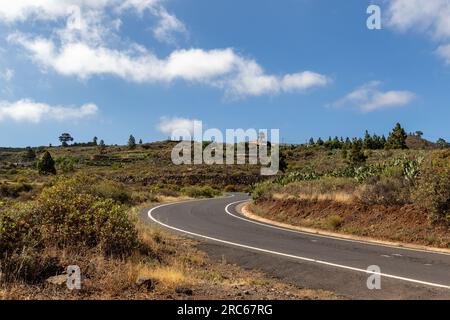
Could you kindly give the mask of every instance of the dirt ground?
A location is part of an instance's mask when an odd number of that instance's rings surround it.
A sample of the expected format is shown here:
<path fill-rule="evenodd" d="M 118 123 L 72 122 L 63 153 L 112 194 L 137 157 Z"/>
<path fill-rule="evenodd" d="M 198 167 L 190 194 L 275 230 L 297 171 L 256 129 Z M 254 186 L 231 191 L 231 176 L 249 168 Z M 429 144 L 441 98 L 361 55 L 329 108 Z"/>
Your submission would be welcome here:
<path fill-rule="evenodd" d="M 433 226 L 427 219 L 427 215 L 412 205 L 396 206 L 372 205 L 372 206 L 353 203 L 343 203 L 332 201 L 318 201 L 290 199 L 274 200 L 259 201 L 249 207 L 253 213 L 268 219 L 297 226 L 327 230 L 383 240 L 387 240 L 446 248 L 450 248 L 450 235 L 449 228 L 445 226 Z"/>

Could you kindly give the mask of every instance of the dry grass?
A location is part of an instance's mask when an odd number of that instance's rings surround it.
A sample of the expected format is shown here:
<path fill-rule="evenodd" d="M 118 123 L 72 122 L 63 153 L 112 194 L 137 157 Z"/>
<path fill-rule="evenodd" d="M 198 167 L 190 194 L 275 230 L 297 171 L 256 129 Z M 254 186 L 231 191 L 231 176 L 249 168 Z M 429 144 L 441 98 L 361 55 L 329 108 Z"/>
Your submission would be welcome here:
<path fill-rule="evenodd" d="M 342 192 L 331 192 L 329 193 L 311 193 L 309 194 L 305 193 L 301 193 L 295 196 L 294 195 L 279 193 L 275 193 L 271 196 L 273 200 L 298 200 L 303 201 L 301 200 L 312 201 L 333 201 L 341 203 L 352 203 L 358 199 L 358 196 L 355 194 L 346 193 Z"/>
<path fill-rule="evenodd" d="M 138 277 L 150 278 L 154 280 L 166 288 L 176 287 L 182 285 L 188 285 L 194 283 L 194 280 L 187 276 L 184 270 L 183 266 L 175 265 L 163 266 L 150 266 L 146 264 L 140 264 L 137 271 Z"/>

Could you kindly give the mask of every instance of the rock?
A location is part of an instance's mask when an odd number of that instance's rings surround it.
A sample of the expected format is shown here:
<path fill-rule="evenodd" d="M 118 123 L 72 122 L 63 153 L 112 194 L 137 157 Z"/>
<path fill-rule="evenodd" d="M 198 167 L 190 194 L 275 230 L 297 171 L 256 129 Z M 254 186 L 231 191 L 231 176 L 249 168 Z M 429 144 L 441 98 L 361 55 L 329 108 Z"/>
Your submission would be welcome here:
<path fill-rule="evenodd" d="M 53 276 L 46 279 L 46 282 L 50 284 L 59 286 L 66 285 L 67 283 L 67 276 L 66 274 L 62 274 L 62 275 Z"/>
<path fill-rule="evenodd" d="M 243 293 L 246 295 L 250 295 L 250 290 L 249 292 L 248 290 Z"/>
<path fill-rule="evenodd" d="M 141 277 L 136 280 L 136 285 L 140 287 L 146 288 L 147 290 L 152 291 L 155 289 L 155 284 L 156 284 L 154 280 L 150 278 L 145 277 Z"/>
<path fill-rule="evenodd" d="M 184 295 L 192 296 L 193 294 L 193 290 L 189 288 L 183 287 L 177 287 L 175 291 L 177 292 L 175 293 L 182 294 L 186 294 Z"/>

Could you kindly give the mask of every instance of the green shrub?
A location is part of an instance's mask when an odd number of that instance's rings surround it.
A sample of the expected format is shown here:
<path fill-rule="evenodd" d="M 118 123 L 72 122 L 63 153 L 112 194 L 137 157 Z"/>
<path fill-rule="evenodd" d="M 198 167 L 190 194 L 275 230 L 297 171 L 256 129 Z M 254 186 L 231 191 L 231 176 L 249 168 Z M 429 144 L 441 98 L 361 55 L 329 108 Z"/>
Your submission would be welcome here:
<path fill-rule="evenodd" d="M 415 194 L 416 203 L 429 211 L 430 215 L 430 219 L 434 222 L 439 222 L 446 221 L 450 224 L 450 150 L 446 150 L 434 151 L 431 155 L 422 165 L 421 173 L 417 182 L 417 188 Z"/>
<path fill-rule="evenodd" d="M 39 173 L 44 175 L 51 174 L 56 174 L 55 162 L 52 157 L 50 153 L 46 151 L 43 156 L 41 160 L 37 163 L 37 166 Z"/>
<path fill-rule="evenodd" d="M 238 188 L 236 186 L 232 185 L 227 185 L 226 187 L 225 185 L 224 191 L 227 192 L 237 192 L 238 190 Z"/>
<path fill-rule="evenodd" d="M 190 186 L 182 189 L 182 192 L 186 195 L 193 198 L 210 198 L 221 195 L 220 191 L 217 190 L 209 186 Z"/>
<path fill-rule="evenodd" d="M 327 223 L 330 228 L 334 230 L 337 230 L 342 226 L 343 222 L 343 218 L 338 215 L 331 215 L 331 216 L 327 218 Z"/>
<path fill-rule="evenodd" d="M 0 197 L 6 197 L 15 198 L 19 197 L 20 194 L 24 192 L 29 192 L 33 189 L 31 185 L 27 183 L 23 182 L 19 182 L 21 183 L 0 183 Z"/>
<path fill-rule="evenodd" d="M 131 254 L 138 245 L 138 238 L 134 223 L 129 217 L 124 207 L 112 199 L 93 194 L 95 180 L 82 176 L 76 176 L 68 180 L 57 180 L 54 185 L 43 190 L 35 202 L 27 206 L 19 206 L 13 207 L 0 213 L 0 267 L 3 273 L 20 277 L 26 279 L 35 277 L 47 267 L 47 262 L 40 257 L 39 252 L 47 248 L 57 248 L 82 252 L 90 248 L 99 248 L 107 255 L 125 256 Z"/>
<path fill-rule="evenodd" d="M 42 238 L 46 247 L 55 246 L 62 248 L 74 248 L 95 247 L 100 246 L 108 254 L 124 254 L 129 253 L 135 243 L 136 236 L 133 223 L 129 219 L 124 209 L 118 204 L 110 199 L 105 200 L 88 194 L 79 194 L 75 192 L 67 192 L 65 189 L 61 190 L 61 184 L 46 190 L 41 195 L 36 208 L 36 214 L 40 215 L 41 222 Z"/>
<path fill-rule="evenodd" d="M 271 191 L 274 186 L 271 182 L 266 181 L 266 182 L 259 183 L 254 186 L 252 192 L 251 192 L 253 200 L 255 201 L 259 201 L 269 199 L 271 194 Z"/>
<path fill-rule="evenodd" d="M 75 169 L 75 167 L 76 159 L 75 159 L 71 157 L 61 157 L 56 160 L 56 165 L 59 170 L 65 173 L 73 172 Z"/>
<path fill-rule="evenodd" d="M 131 202 L 131 196 L 130 194 L 121 183 L 109 180 L 101 180 L 90 187 L 92 194 L 103 198 L 112 199 L 123 204 Z"/>

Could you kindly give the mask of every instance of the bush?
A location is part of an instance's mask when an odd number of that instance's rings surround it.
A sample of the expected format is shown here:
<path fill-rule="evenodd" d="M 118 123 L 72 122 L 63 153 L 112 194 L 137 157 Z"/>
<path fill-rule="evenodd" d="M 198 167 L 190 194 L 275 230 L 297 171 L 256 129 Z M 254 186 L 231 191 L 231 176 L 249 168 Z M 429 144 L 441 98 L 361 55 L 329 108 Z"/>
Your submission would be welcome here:
<path fill-rule="evenodd" d="M 55 175 L 56 173 L 55 162 L 52 157 L 50 153 L 46 151 L 43 156 L 41 160 L 37 163 L 37 166 L 39 173 L 44 175 L 51 174 Z"/>
<path fill-rule="evenodd" d="M 402 205 L 410 202 L 409 189 L 408 182 L 403 177 L 395 178 L 375 176 L 369 179 L 367 184 L 362 187 L 359 197 L 361 203 L 369 205 L 379 204 L 386 205 Z"/>
<path fill-rule="evenodd" d="M 417 189 L 415 193 L 415 199 L 417 204 L 429 211 L 430 215 L 430 220 L 433 222 L 441 222 L 445 221 L 450 224 L 450 150 L 440 150 L 432 153 L 431 155 L 422 165 L 421 173 L 417 182 Z"/>
<path fill-rule="evenodd" d="M 134 223 L 127 214 L 124 207 L 112 199 L 104 198 L 91 193 L 93 180 L 82 176 L 76 176 L 70 179 L 57 181 L 52 187 L 46 188 L 31 206 L 16 206 L 0 213 L 0 266 L 3 273 L 10 273 L 5 276 L 16 276 L 26 279 L 35 277 L 48 267 L 48 263 L 41 258 L 39 254 L 42 250 L 50 248 L 64 249 L 76 252 L 82 252 L 90 248 L 100 248 L 106 255 L 125 256 L 130 255 L 138 245 L 138 238 Z"/>
<path fill-rule="evenodd" d="M 226 187 L 225 185 L 224 191 L 227 192 L 238 192 L 238 188 L 236 186 L 232 185 L 227 185 Z"/>
<path fill-rule="evenodd" d="M 71 157 L 61 157 L 56 160 L 56 165 L 60 171 L 61 171 L 65 173 L 73 172 L 75 169 L 75 167 L 76 159 L 75 159 Z"/>
<path fill-rule="evenodd" d="M 343 222 L 343 218 L 338 215 L 332 215 L 327 219 L 327 223 L 330 228 L 334 230 L 337 230 L 342 226 Z"/>
<path fill-rule="evenodd" d="M 123 204 L 127 204 L 127 203 L 131 202 L 131 196 L 129 192 L 125 188 L 122 184 L 114 181 L 107 180 L 103 180 L 96 183 L 91 186 L 91 192 L 92 194 L 103 198 L 112 199 Z"/>
<path fill-rule="evenodd" d="M 43 238 L 47 246 L 54 245 L 61 247 L 93 247 L 100 246 L 108 254 L 128 254 L 136 244 L 137 235 L 133 224 L 130 220 L 124 208 L 114 200 L 106 196 L 102 198 L 95 194 L 87 193 L 85 187 L 89 179 L 82 176 L 77 176 L 69 180 L 58 182 L 54 186 L 44 190 L 39 197 L 34 211 L 40 216 L 43 233 Z"/>
<path fill-rule="evenodd" d="M 196 186 L 190 186 L 182 189 L 182 192 L 186 195 L 193 198 L 211 198 L 217 196 L 221 194 L 220 191 L 217 190 L 209 186 L 200 186 L 202 187 Z"/>
<path fill-rule="evenodd" d="M 21 182 L 19 183 L 0 183 L 0 196 L 2 197 L 6 197 L 15 198 L 19 197 L 21 193 L 25 192 L 29 192 L 32 190 L 32 186 L 27 183 Z"/>
<path fill-rule="evenodd" d="M 260 201 L 269 199 L 271 195 L 271 191 L 274 186 L 271 182 L 261 182 L 263 183 L 259 183 L 254 186 L 251 194 L 254 201 Z"/>

